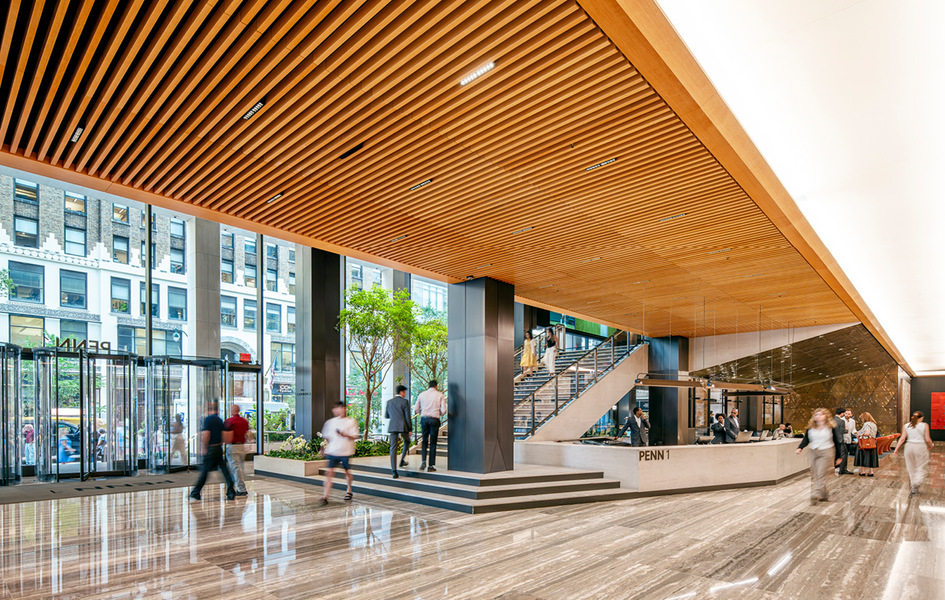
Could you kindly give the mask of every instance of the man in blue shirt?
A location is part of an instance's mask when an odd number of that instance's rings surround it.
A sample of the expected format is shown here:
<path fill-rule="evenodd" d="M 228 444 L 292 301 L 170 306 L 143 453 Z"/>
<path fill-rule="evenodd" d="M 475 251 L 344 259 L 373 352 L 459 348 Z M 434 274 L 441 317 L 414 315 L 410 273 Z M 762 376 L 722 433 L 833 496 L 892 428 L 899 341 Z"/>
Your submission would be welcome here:
<path fill-rule="evenodd" d="M 190 495 L 191 500 L 201 500 L 200 493 L 210 472 L 219 468 L 223 474 L 226 484 L 226 496 L 229 501 L 236 497 L 233 481 L 224 459 L 223 450 L 223 435 L 224 425 L 223 421 L 218 415 L 218 402 L 214 400 L 208 404 L 208 413 L 203 422 L 201 434 L 201 441 L 204 453 L 200 476 Z"/>

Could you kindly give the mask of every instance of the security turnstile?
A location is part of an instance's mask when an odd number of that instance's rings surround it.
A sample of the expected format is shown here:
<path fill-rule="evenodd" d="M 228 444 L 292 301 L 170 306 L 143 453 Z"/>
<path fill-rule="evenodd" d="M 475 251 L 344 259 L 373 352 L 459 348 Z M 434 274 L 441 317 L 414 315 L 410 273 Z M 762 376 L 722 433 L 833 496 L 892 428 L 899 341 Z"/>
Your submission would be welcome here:
<path fill-rule="evenodd" d="M 86 479 L 98 476 L 134 475 L 137 471 L 138 441 L 137 398 L 135 380 L 136 356 L 126 353 L 90 353 L 80 349 L 40 348 L 29 352 L 32 359 L 35 406 L 34 417 L 35 474 L 39 481 L 53 482 L 66 478 Z"/>
<path fill-rule="evenodd" d="M 148 446 L 148 468 L 153 472 L 171 472 L 183 470 L 199 464 L 202 451 L 200 440 L 201 422 L 206 415 L 210 402 L 217 401 L 220 405 L 221 417 L 225 418 L 223 402 L 224 360 L 208 358 L 182 358 L 162 356 L 146 358 L 147 384 L 146 412 L 148 419 L 145 434 Z"/>
<path fill-rule="evenodd" d="M 11 344 L 0 344 L 0 486 L 17 484 L 21 481 L 23 454 L 24 448 L 33 441 L 32 424 L 25 428 L 22 422 L 22 405 L 20 399 L 21 365 L 21 351 L 19 347 Z"/>

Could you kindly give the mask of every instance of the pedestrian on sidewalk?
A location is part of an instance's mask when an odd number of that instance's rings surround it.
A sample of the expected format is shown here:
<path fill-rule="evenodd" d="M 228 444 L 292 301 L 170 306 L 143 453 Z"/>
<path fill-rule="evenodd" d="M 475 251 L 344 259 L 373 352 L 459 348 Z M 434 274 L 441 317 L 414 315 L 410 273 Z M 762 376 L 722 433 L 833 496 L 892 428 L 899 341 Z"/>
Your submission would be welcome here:
<path fill-rule="evenodd" d="M 400 467 L 408 466 L 406 459 L 409 446 L 409 435 L 411 431 L 410 403 L 406 400 L 407 387 L 399 384 L 396 389 L 396 395 L 388 401 L 385 410 L 385 418 L 389 419 L 388 429 L 390 444 L 390 456 L 392 476 L 395 479 L 399 477 L 397 466 L 397 443 L 400 438 L 403 443 L 403 449 L 400 461 Z"/>
<path fill-rule="evenodd" d="M 244 479 L 244 467 L 246 451 L 245 446 L 247 440 L 246 436 L 249 429 L 249 422 L 240 415 L 240 406 L 234 402 L 230 408 L 230 417 L 224 421 L 224 441 L 226 445 L 226 457 L 234 482 L 236 496 L 247 496 L 247 491 Z"/>
<path fill-rule="evenodd" d="M 421 433 L 422 437 L 421 448 L 421 456 L 422 460 L 420 470 L 436 471 L 435 466 L 437 445 L 439 429 L 441 424 L 440 417 L 446 414 L 447 407 L 444 395 L 437 388 L 438 381 L 430 380 L 427 389 L 419 395 L 414 408 L 416 413 L 421 415 Z M 426 466 L 429 457 L 429 467 Z"/>
<path fill-rule="evenodd" d="M 350 470 L 350 457 L 355 453 L 355 442 L 360 435 L 358 426 L 355 420 L 347 416 L 346 405 L 342 402 L 338 402 L 332 409 L 334 417 L 325 422 L 322 431 L 322 436 L 326 441 L 324 454 L 328 461 L 328 470 L 325 477 L 325 489 L 323 497 L 320 501 L 321 506 L 327 504 L 332 485 L 335 468 L 340 465 L 344 470 L 347 482 L 347 492 L 344 498 L 345 501 L 350 501 L 353 496 L 353 476 Z"/>
<path fill-rule="evenodd" d="M 218 403 L 215 399 L 208 403 L 208 413 L 203 422 L 201 433 L 201 444 L 204 455 L 199 478 L 190 494 L 190 498 L 194 500 L 201 500 L 200 493 L 210 472 L 219 468 L 223 474 L 226 485 L 226 496 L 227 500 L 233 500 L 236 495 L 232 478 L 225 462 L 223 452 L 223 435 L 224 425 L 223 421 L 218 415 Z"/>
<path fill-rule="evenodd" d="M 910 422 L 904 426 L 896 448 L 893 455 L 898 457 L 899 449 L 904 446 L 904 451 L 906 467 L 910 478 L 912 496 L 918 494 L 920 486 L 924 483 L 927 477 L 930 458 L 930 452 L 933 446 L 928 425 L 924 420 L 924 414 L 916 410 L 911 416 Z"/>

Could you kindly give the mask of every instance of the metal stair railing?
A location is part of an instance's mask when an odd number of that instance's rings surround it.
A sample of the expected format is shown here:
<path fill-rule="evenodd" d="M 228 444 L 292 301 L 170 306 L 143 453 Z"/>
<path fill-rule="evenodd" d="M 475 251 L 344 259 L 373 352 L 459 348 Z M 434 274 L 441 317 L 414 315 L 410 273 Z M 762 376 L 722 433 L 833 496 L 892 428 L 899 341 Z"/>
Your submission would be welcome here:
<path fill-rule="evenodd" d="M 526 427 L 517 426 L 516 438 L 521 439 L 532 435 L 543 424 L 558 414 L 560 410 L 582 394 L 618 363 L 628 356 L 638 346 L 633 344 L 632 334 L 624 331 L 619 331 L 599 345 L 595 346 L 530 394 L 515 404 L 513 417 L 517 422 L 524 416 Z M 549 413 L 542 414 L 542 407 Z"/>

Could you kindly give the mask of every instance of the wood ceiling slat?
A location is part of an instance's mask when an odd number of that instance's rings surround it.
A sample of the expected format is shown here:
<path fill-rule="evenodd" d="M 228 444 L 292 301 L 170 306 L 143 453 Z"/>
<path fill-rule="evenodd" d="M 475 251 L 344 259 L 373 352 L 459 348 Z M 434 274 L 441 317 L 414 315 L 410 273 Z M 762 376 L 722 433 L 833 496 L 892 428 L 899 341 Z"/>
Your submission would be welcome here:
<path fill-rule="evenodd" d="M 33 48 L 35 39 L 45 4 L 45 0 L 38 0 L 30 3 L 31 9 L 29 20 L 22 44 L 14 73 L 13 79 L 7 92 L 8 100 L 0 124 L 0 140 L 5 139 L 14 113 L 14 103 L 17 99 L 26 72 L 28 59 Z M 22 113 L 23 107 L 17 109 Z"/>

